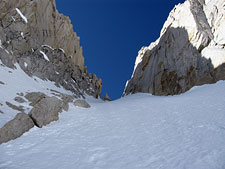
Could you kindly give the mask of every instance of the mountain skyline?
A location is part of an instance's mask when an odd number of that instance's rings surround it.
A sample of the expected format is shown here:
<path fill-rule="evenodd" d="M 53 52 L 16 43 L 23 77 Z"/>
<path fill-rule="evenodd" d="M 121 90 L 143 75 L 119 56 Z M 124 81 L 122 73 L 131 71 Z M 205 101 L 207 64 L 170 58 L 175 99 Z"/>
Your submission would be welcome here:
<path fill-rule="evenodd" d="M 139 50 L 144 46 L 147 46 L 158 38 L 163 25 L 167 18 L 169 13 L 174 7 L 176 5 L 184 2 L 184 0 L 166 1 L 161 0 L 157 1 L 149 0 L 151 1 L 143 0 L 142 1 L 134 0 L 129 2 L 125 0 L 121 1 L 101 1 L 101 0 L 93 2 L 87 1 L 71 1 L 73 0 L 62 1 L 56 0 L 57 10 L 67 16 L 69 16 L 74 27 L 74 30 L 80 38 L 80 42 L 83 49 L 83 53 L 88 72 L 97 74 L 96 75 L 103 80 L 102 96 L 106 91 L 112 100 L 121 97 L 127 80 L 129 80 L 133 71 L 135 60 Z"/>

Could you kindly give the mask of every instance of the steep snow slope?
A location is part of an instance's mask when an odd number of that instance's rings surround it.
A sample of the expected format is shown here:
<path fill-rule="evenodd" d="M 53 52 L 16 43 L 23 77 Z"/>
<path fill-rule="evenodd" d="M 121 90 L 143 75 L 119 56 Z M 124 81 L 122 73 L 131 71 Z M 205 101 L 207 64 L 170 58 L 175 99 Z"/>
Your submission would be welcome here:
<path fill-rule="evenodd" d="M 63 88 L 56 87 L 54 83 L 49 81 L 44 81 L 34 76 L 30 77 L 22 70 L 18 64 L 17 64 L 15 69 L 12 69 L 7 67 L 3 65 L 2 64 L 1 59 L 0 62 L 0 128 L 7 122 L 15 117 L 18 112 L 19 114 L 19 111 L 11 108 L 5 103 L 8 102 L 16 106 L 23 106 L 24 112 L 27 113 L 33 108 L 29 106 L 29 102 L 21 103 L 16 102 L 13 98 L 19 97 L 23 98 L 26 102 L 26 100 L 24 97 L 20 96 L 21 94 L 25 95 L 28 92 L 40 92 L 44 93 L 49 96 L 55 96 L 53 91 L 52 90 L 71 95 L 73 95 L 72 92 L 68 91 Z"/>
<path fill-rule="evenodd" d="M 42 129 L 34 128 L 16 140 L 0 145 L 0 168 L 9 169 L 66 169 L 70 168 L 81 169 L 182 169 L 225 169 L 225 148 L 224 144 L 225 136 L 225 81 L 221 81 L 215 84 L 196 87 L 182 95 L 162 97 L 152 96 L 149 94 L 137 94 L 120 99 L 116 101 L 104 103 L 102 101 L 91 99 L 88 100 L 92 107 L 89 109 L 84 109 L 71 106 L 69 112 L 63 112 L 60 116 L 60 120 L 52 123 Z"/>

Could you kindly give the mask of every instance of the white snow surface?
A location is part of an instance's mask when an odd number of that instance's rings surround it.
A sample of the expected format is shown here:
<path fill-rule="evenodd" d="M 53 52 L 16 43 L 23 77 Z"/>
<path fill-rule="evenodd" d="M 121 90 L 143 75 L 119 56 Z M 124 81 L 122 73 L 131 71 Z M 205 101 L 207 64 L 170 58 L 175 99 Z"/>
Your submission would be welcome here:
<path fill-rule="evenodd" d="M 50 61 L 47 55 L 42 51 L 39 52 L 44 56 L 44 58 L 45 60 Z"/>
<path fill-rule="evenodd" d="M 24 38 L 24 33 L 22 31 L 21 34 L 22 38 Z"/>
<path fill-rule="evenodd" d="M 65 53 L 64 49 L 60 48 L 59 49 L 64 53 Z"/>
<path fill-rule="evenodd" d="M 17 7 L 16 10 L 21 17 L 25 22 L 26 23 L 28 23 L 28 20 Z"/>
<path fill-rule="evenodd" d="M 36 127 L 17 139 L 0 145 L 0 168 L 9 169 L 68 169 L 72 168 L 77 169 L 225 169 L 225 163 L 225 81 L 221 81 L 215 84 L 196 87 L 184 94 L 173 96 L 165 96 L 161 97 L 148 94 L 140 94 L 130 95 L 118 100 L 110 102 L 105 102 L 88 97 L 87 100 L 91 107 L 90 109 L 79 108 L 70 104 L 69 112 L 62 112 L 58 121 L 54 122 L 40 129 Z M 0 85 L 1 99 L 12 99 L 15 92 L 33 90 L 47 92 L 46 87 L 51 88 L 56 88 L 52 82 L 38 80 L 38 82 L 32 78 L 27 76 L 19 68 L 9 75 L 8 68 L 0 66 L 0 80 L 7 84 Z M 67 92 L 61 88 L 61 92 Z"/>
<path fill-rule="evenodd" d="M 24 61 L 24 65 L 27 69 L 28 64 L 25 62 Z"/>
<path fill-rule="evenodd" d="M 202 56 L 206 58 L 206 59 L 210 59 L 214 67 L 215 68 L 216 68 L 225 63 L 225 49 L 221 49 L 217 47 L 208 47 L 204 48 L 202 52 Z"/>
<path fill-rule="evenodd" d="M 50 46 L 45 44 L 46 45 L 42 45 L 42 47 L 47 47 L 51 49 L 52 50 L 54 50 L 53 47 Z"/>
<path fill-rule="evenodd" d="M 0 38 L 0 48 L 4 48 L 2 46 L 2 42 Z"/>
<path fill-rule="evenodd" d="M 15 21 L 16 21 L 14 17 L 12 15 L 11 17 L 15 23 Z"/>

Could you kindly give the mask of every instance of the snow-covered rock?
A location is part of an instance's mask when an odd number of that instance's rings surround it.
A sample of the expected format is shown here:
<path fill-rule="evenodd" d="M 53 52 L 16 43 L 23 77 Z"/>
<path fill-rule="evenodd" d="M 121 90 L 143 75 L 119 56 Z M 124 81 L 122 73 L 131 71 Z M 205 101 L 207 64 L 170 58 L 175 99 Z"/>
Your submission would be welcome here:
<path fill-rule="evenodd" d="M 214 83 L 219 80 L 225 79 L 225 17 L 224 0 L 213 0 L 209 1 L 201 0 L 186 0 L 185 2 L 174 7 L 163 27 L 159 38 L 156 42 L 151 43 L 149 47 L 145 47 L 141 49 L 135 63 L 134 70 L 131 80 L 129 80 L 125 88 L 124 95 L 132 93 L 141 92 L 151 93 L 155 95 L 170 95 L 182 93 L 188 90 L 194 86 L 209 83 Z"/>
<path fill-rule="evenodd" d="M 76 100 L 74 103 L 75 106 L 85 108 L 90 108 L 91 106 L 84 100 Z"/>

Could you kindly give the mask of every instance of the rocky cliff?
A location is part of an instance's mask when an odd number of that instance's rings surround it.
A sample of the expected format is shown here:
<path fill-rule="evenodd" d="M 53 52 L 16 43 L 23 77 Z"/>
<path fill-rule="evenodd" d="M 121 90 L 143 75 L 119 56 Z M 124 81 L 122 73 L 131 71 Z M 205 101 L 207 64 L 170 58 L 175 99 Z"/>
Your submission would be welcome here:
<path fill-rule="evenodd" d="M 82 54 L 82 48 L 80 45 L 80 38 L 74 33 L 72 25 L 69 18 L 57 12 L 55 0 L 0 0 L 0 59 L 3 64 L 11 68 L 15 68 L 15 64 L 18 63 L 23 70 L 30 76 L 36 76 L 44 80 L 54 81 L 57 86 L 63 86 L 65 89 L 70 90 L 78 97 L 83 96 L 87 93 L 92 96 L 96 97 L 100 96 L 102 83 L 100 79 L 96 77 L 96 75 L 88 73 L 84 65 L 84 58 Z"/>
<path fill-rule="evenodd" d="M 172 95 L 182 93 L 190 89 L 191 87 L 208 83 L 214 83 L 220 80 L 225 80 L 225 4 L 225 0 L 186 0 L 185 2 L 174 7 L 170 14 L 161 31 L 159 39 L 152 43 L 147 47 L 143 47 L 139 52 L 136 61 L 133 74 L 131 78 L 127 83 L 124 93 L 124 95 L 139 92 L 151 93 L 155 95 Z"/>

